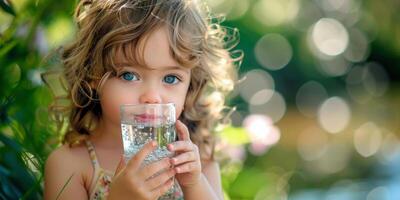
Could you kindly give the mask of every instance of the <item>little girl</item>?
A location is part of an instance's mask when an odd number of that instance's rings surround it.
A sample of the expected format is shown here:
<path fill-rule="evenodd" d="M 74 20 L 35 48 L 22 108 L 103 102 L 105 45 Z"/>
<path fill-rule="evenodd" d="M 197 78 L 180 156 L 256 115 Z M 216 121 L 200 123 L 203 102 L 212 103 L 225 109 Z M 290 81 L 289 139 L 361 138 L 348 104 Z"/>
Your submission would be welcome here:
<path fill-rule="evenodd" d="M 232 89 L 236 79 L 235 64 L 237 60 L 231 57 L 230 37 L 226 28 L 222 27 L 209 16 L 204 5 L 196 0 L 81 0 L 75 12 L 78 31 L 75 41 L 63 50 L 62 57 L 64 68 L 64 75 L 68 83 L 70 107 L 68 107 L 69 125 L 63 140 L 63 146 L 55 150 L 48 158 L 45 169 L 45 199 L 51 200 L 58 199 L 106 199 L 111 200 L 136 199 L 158 199 L 175 184 L 175 199 L 196 199 L 207 200 L 223 198 L 218 164 L 213 159 L 213 138 L 211 132 L 222 118 L 221 113 L 224 106 L 224 98 Z M 167 146 L 169 150 L 175 152 L 175 156 L 155 162 L 145 167 L 140 167 L 144 159 L 158 145 L 154 142 L 150 142 L 129 161 L 125 161 L 122 156 L 123 151 L 121 135 L 119 107 L 123 104 L 155 104 L 157 103 L 174 103 L 176 107 L 177 119 L 176 127 L 178 135 L 177 141 Z"/>

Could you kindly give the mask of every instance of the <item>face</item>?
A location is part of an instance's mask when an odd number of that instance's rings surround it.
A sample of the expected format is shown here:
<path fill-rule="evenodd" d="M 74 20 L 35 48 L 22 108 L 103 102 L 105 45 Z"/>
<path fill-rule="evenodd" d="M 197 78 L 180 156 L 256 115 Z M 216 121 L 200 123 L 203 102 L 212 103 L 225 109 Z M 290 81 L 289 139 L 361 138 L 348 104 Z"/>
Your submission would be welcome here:
<path fill-rule="evenodd" d="M 183 109 L 185 99 L 189 85 L 191 73 L 189 69 L 181 67 L 172 57 L 170 53 L 169 46 L 168 36 L 165 28 L 160 28 L 150 34 L 143 48 L 143 57 L 147 66 L 141 67 L 128 62 L 124 59 L 122 52 L 117 53 L 115 62 L 118 67 L 116 76 L 108 79 L 104 84 L 100 93 L 100 102 L 102 109 L 102 121 L 109 123 L 119 127 L 120 121 L 120 105 L 125 104 L 144 104 L 167 103 L 174 103 L 176 108 L 177 118 L 179 117 Z"/>

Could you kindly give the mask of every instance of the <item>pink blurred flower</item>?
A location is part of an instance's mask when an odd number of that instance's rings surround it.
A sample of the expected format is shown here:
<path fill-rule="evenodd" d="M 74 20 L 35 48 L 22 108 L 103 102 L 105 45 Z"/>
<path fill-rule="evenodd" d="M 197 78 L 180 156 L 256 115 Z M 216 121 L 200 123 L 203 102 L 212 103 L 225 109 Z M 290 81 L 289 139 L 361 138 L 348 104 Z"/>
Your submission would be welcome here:
<path fill-rule="evenodd" d="M 245 150 L 243 146 L 244 145 L 234 145 L 230 144 L 226 141 L 222 141 L 216 145 L 216 151 L 220 152 L 224 152 L 224 157 L 228 157 L 231 161 L 243 161 L 246 157 Z"/>
<path fill-rule="evenodd" d="M 244 119 L 243 124 L 244 128 L 247 130 L 251 142 L 250 149 L 251 153 L 255 155 L 260 155 L 266 152 L 267 149 L 275 144 L 279 141 L 280 137 L 280 130 L 276 126 L 275 127 L 271 118 L 265 115 L 249 115 Z"/>

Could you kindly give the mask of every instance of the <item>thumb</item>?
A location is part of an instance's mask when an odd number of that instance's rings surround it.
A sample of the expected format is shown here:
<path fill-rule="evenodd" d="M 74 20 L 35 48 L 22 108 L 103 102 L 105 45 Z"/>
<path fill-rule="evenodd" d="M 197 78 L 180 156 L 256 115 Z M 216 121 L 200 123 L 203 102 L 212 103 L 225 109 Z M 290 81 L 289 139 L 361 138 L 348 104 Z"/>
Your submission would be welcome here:
<path fill-rule="evenodd" d="M 123 155 L 121 155 L 120 161 L 116 169 L 115 174 L 116 175 L 117 175 L 124 169 L 126 165 L 125 160 Z"/>

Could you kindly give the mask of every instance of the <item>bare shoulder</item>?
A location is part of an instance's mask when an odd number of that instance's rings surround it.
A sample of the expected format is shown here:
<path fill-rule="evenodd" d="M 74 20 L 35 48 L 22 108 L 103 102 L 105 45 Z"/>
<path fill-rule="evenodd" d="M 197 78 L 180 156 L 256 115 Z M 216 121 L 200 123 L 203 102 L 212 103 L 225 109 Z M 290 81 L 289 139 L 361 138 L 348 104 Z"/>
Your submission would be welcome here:
<path fill-rule="evenodd" d="M 90 166 L 90 162 L 86 148 L 83 146 L 70 147 L 67 145 L 63 145 L 52 152 L 48 158 L 46 162 L 45 169 L 45 199 L 55 199 L 58 195 L 60 199 L 87 199 L 87 192 L 85 188 L 85 183 L 84 178 L 87 170 Z"/>
<path fill-rule="evenodd" d="M 68 172 L 72 172 L 75 174 L 79 174 L 85 170 L 90 164 L 89 156 L 85 147 L 81 145 L 81 146 L 70 147 L 67 145 L 63 145 L 52 152 L 49 156 L 46 162 L 46 166 L 45 167 L 46 171 L 50 170 L 51 171 L 59 171 L 63 173 Z"/>
<path fill-rule="evenodd" d="M 80 161 L 87 160 L 87 149 L 83 145 L 71 147 L 65 144 L 54 150 L 49 156 L 45 165 L 61 162 Z M 70 163 L 70 164 L 74 165 L 78 165 L 81 163 Z"/>

